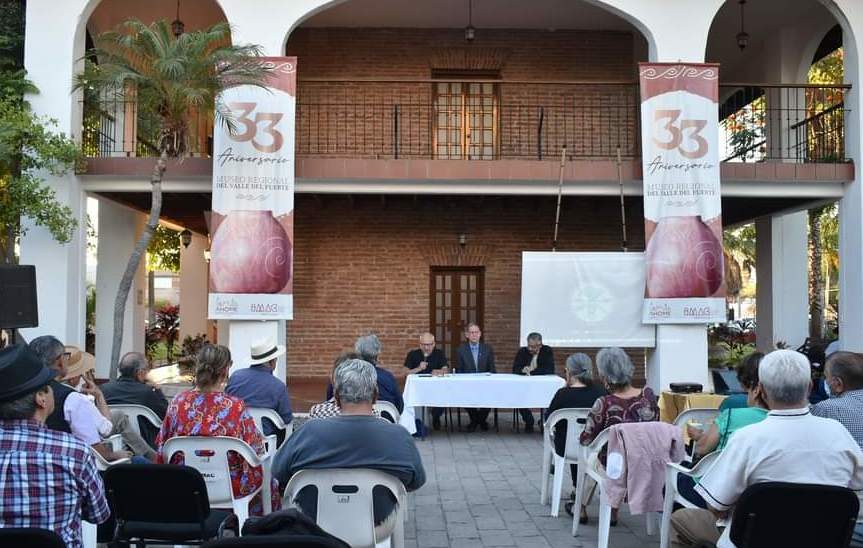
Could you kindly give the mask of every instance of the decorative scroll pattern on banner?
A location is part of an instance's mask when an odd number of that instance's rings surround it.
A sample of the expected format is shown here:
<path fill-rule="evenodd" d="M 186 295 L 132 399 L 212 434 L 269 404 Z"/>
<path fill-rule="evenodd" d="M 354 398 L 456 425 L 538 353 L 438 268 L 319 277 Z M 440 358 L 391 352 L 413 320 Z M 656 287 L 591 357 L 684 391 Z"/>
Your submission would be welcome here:
<path fill-rule="evenodd" d="M 231 112 L 235 127 L 232 133 L 224 124 L 217 125 L 214 134 L 214 153 L 208 317 L 214 319 L 293 319 L 293 291 L 294 152 L 296 93 L 296 57 L 261 58 L 263 64 L 272 69 L 266 88 L 254 86 L 238 86 L 222 92 L 221 101 Z"/>
<path fill-rule="evenodd" d="M 726 320 L 726 314 L 718 141 L 718 66 L 707 64 L 682 64 L 640 63 L 640 72 L 646 252 L 645 299 L 642 314 L 644 323 L 706 323 Z"/>

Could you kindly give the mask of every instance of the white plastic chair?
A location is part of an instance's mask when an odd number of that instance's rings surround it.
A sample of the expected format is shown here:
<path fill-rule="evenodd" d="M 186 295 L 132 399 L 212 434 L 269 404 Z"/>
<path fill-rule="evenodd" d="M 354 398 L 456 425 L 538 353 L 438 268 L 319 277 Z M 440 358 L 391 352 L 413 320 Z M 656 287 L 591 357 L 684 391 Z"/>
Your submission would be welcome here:
<path fill-rule="evenodd" d="M 578 464 L 581 449 L 579 437 L 584 428 L 584 423 L 590 409 L 567 408 L 554 411 L 548 418 L 544 426 L 542 472 L 541 485 L 541 504 L 549 504 L 549 493 L 550 469 L 553 462 L 554 472 L 551 493 L 551 516 L 555 517 L 559 516 L 559 509 L 566 464 Z M 567 420 L 566 439 L 566 444 L 564 456 L 557 455 L 554 449 L 554 427 L 562 420 Z"/>
<path fill-rule="evenodd" d="M 599 455 L 602 449 L 607 443 L 611 427 L 601 431 L 589 446 L 581 446 L 582 451 L 579 461 L 576 494 L 573 510 L 573 520 L 572 535 L 577 536 L 579 525 L 580 509 L 583 503 L 586 480 L 588 476 L 596 482 L 599 493 L 599 502 L 598 548 L 608 548 L 609 537 L 610 533 L 611 507 L 603 493 L 604 470 L 599 460 Z M 653 512 L 648 512 L 646 516 L 647 535 L 653 535 L 655 526 Z M 625 473 L 625 462 L 623 473 Z"/>
<path fill-rule="evenodd" d="M 162 421 L 156 413 L 146 406 L 134 404 L 117 404 L 108 406 L 111 411 L 118 411 L 124 414 L 128 419 L 129 423 L 134 431 L 140 436 L 142 433 L 140 429 L 139 417 L 143 418 L 159 431 L 162 425 Z"/>
<path fill-rule="evenodd" d="M 270 421 L 277 430 L 281 430 L 285 433 L 282 445 L 289 439 L 293 432 L 294 426 L 293 422 L 285 424 L 281 416 L 274 410 L 269 408 L 247 407 L 248 412 L 252 417 L 259 431 L 263 434 L 264 430 L 263 425 L 263 419 Z"/>
<path fill-rule="evenodd" d="M 695 477 L 703 476 L 720 454 L 715 451 L 703 457 L 692 469 L 673 463 L 667 463 L 666 470 L 664 508 L 661 520 L 660 535 L 660 548 L 668 548 L 671 523 L 671 516 L 676 502 L 686 508 L 694 508 L 698 507 L 679 494 L 677 488 L 679 475 Z"/>
<path fill-rule="evenodd" d="M 268 453 L 261 458 L 246 442 L 236 438 L 220 436 L 207 437 L 183 436 L 169 439 L 163 444 L 162 453 L 165 462 L 171 462 L 171 458 L 177 453 L 183 453 L 185 465 L 197 469 L 205 479 L 210 505 L 215 508 L 231 510 L 237 515 L 241 529 L 249 514 L 248 507 L 251 500 L 260 492 L 265 510 L 272 511 L 271 481 L 272 475 L 271 465 L 274 446 L 269 444 Z M 252 492 L 239 498 L 234 498 L 228 461 L 228 451 L 234 451 L 251 466 L 261 466 L 263 470 L 262 486 Z"/>
<path fill-rule="evenodd" d="M 404 485 L 395 477 L 382 471 L 357 468 L 355 469 L 312 469 L 302 470 L 293 475 L 286 487 L 283 502 L 283 507 L 296 506 L 294 500 L 301 489 L 307 486 L 315 486 L 317 490 L 317 511 L 316 522 L 323 529 L 348 543 L 354 548 L 371 548 L 388 539 L 392 548 L 404 548 L 404 525 L 406 513 L 406 491 Z M 394 520 L 386 520 L 392 529 L 381 531 L 381 538 L 377 538 L 374 523 L 372 490 L 376 486 L 383 486 L 390 490 L 397 501 L 396 515 Z"/>
<path fill-rule="evenodd" d="M 687 425 L 690 421 L 701 423 L 705 432 L 710 429 L 710 426 L 719 414 L 719 410 L 712 408 L 693 408 L 682 411 L 675 419 L 673 423 L 674 425 L 684 429 L 684 439 L 688 438 L 685 429 Z M 686 461 L 691 463 L 694 459 L 694 445 L 691 449 L 687 446 L 687 454 Z"/>
<path fill-rule="evenodd" d="M 124 458 L 113 461 L 108 461 L 91 446 L 90 449 L 96 461 L 97 469 L 100 471 L 104 471 L 114 465 L 132 462 L 130 458 Z M 119 434 L 115 434 L 102 441 L 105 443 L 110 443 L 112 451 L 119 451 L 123 449 L 123 445 L 122 436 Z"/>
<path fill-rule="evenodd" d="M 386 401 L 378 401 L 373 404 L 373 408 L 377 411 L 379 416 L 383 419 L 398 424 L 400 420 L 400 414 L 396 406 L 390 402 Z M 385 414 L 389 415 L 393 420 L 387 419 Z"/>

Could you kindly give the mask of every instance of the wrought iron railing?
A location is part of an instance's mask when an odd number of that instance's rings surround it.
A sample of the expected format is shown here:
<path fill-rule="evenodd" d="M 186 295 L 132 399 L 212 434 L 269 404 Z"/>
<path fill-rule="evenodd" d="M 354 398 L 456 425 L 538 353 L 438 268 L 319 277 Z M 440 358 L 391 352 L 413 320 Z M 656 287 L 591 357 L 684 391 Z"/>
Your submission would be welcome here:
<path fill-rule="evenodd" d="M 722 84 L 720 88 L 720 140 L 721 156 L 724 162 L 755 162 L 769 160 L 830 163 L 847 161 L 845 146 L 845 95 L 851 86 L 846 85 L 816 85 Z"/>
<path fill-rule="evenodd" d="M 602 159 L 640 157 L 640 122 L 638 85 L 630 83 L 463 81 L 464 96 L 455 100 L 449 86 L 447 100 L 436 94 L 437 80 L 304 80 L 298 86 L 296 121 L 296 154 L 300 157 L 388 159 L 522 159 L 545 160 L 559 158 L 564 145 L 569 158 Z M 850 86 L 739 84 L 720 85 L 720 156 L 724 161 L 749 162 L 774 159 L 798 162 L 839 162 L 847 160 L 844 146 L 845 94 Z M 143 118 L 134 102 L 118 97 L 84 103 L 83 150 L 87 157 L 147 157 L 157 155 L 158 126 L 155 120 Z M 191 155 L 208 156 L 212 151 L 212 121 L 193 115 L 188 148 Z M 470 87 L 491 84 L 492 95 L 471 95 Z"/>

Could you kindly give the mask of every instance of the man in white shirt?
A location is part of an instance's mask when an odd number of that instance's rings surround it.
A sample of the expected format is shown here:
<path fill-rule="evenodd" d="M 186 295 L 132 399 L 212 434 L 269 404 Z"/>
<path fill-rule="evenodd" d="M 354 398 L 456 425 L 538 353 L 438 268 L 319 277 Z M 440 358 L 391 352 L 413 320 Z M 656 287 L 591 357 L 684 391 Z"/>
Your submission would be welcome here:
<path fill-rule="evenodd" d="M 672 546 L 716 545 L 721 548 L 735 548 L 730 539 L 730 523 L 722 530 L 717 524 L 729 520 L 733 507 L 745 489 L 752 484 L 766 482 L 789 482 L 847 487 L 857 491 L 863 490 L 863 452 L 845 428 L 839 422 L 810 415 L 808 404 L 808 396 L 811 384 L 809 361 L 803 354 L 789 350 L 778 350 L 766 355 L 759 366 L 759 383 L 756 389 L 771 410 L 765 420 L 737 431 L 715 463 L 700 480 L 695 490 L 707 501 L 710 510 L 680 509 L 672 515 Z"/>

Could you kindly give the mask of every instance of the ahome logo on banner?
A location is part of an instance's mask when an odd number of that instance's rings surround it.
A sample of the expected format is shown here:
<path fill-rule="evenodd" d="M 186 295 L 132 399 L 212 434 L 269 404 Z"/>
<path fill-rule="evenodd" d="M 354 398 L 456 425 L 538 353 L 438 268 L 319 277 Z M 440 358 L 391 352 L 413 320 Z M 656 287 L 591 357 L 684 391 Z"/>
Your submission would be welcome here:
<path fill-rule="evenodd" d="M 217 125 L 214 134 L 214 155 L 211 229 L 212 233 L 208 316 L 212 319 L 293 319 L 293 222 L 296 58 L 262 58 L 261 62 L 271 69 L 266 89 L 255 86 L 238 86 L 224 91 L 219 99 L 231 112 L 235 123 L 233 133 L 223 124 Z"/>
<path fill-rule="evenodd" d="M 641 63 L 640 70 L 645 232 L 645 298 L 641 319 L 646 323 L 704 323 L 726 320 L 720 181 L 718 154 L 718 65 Z"/>

